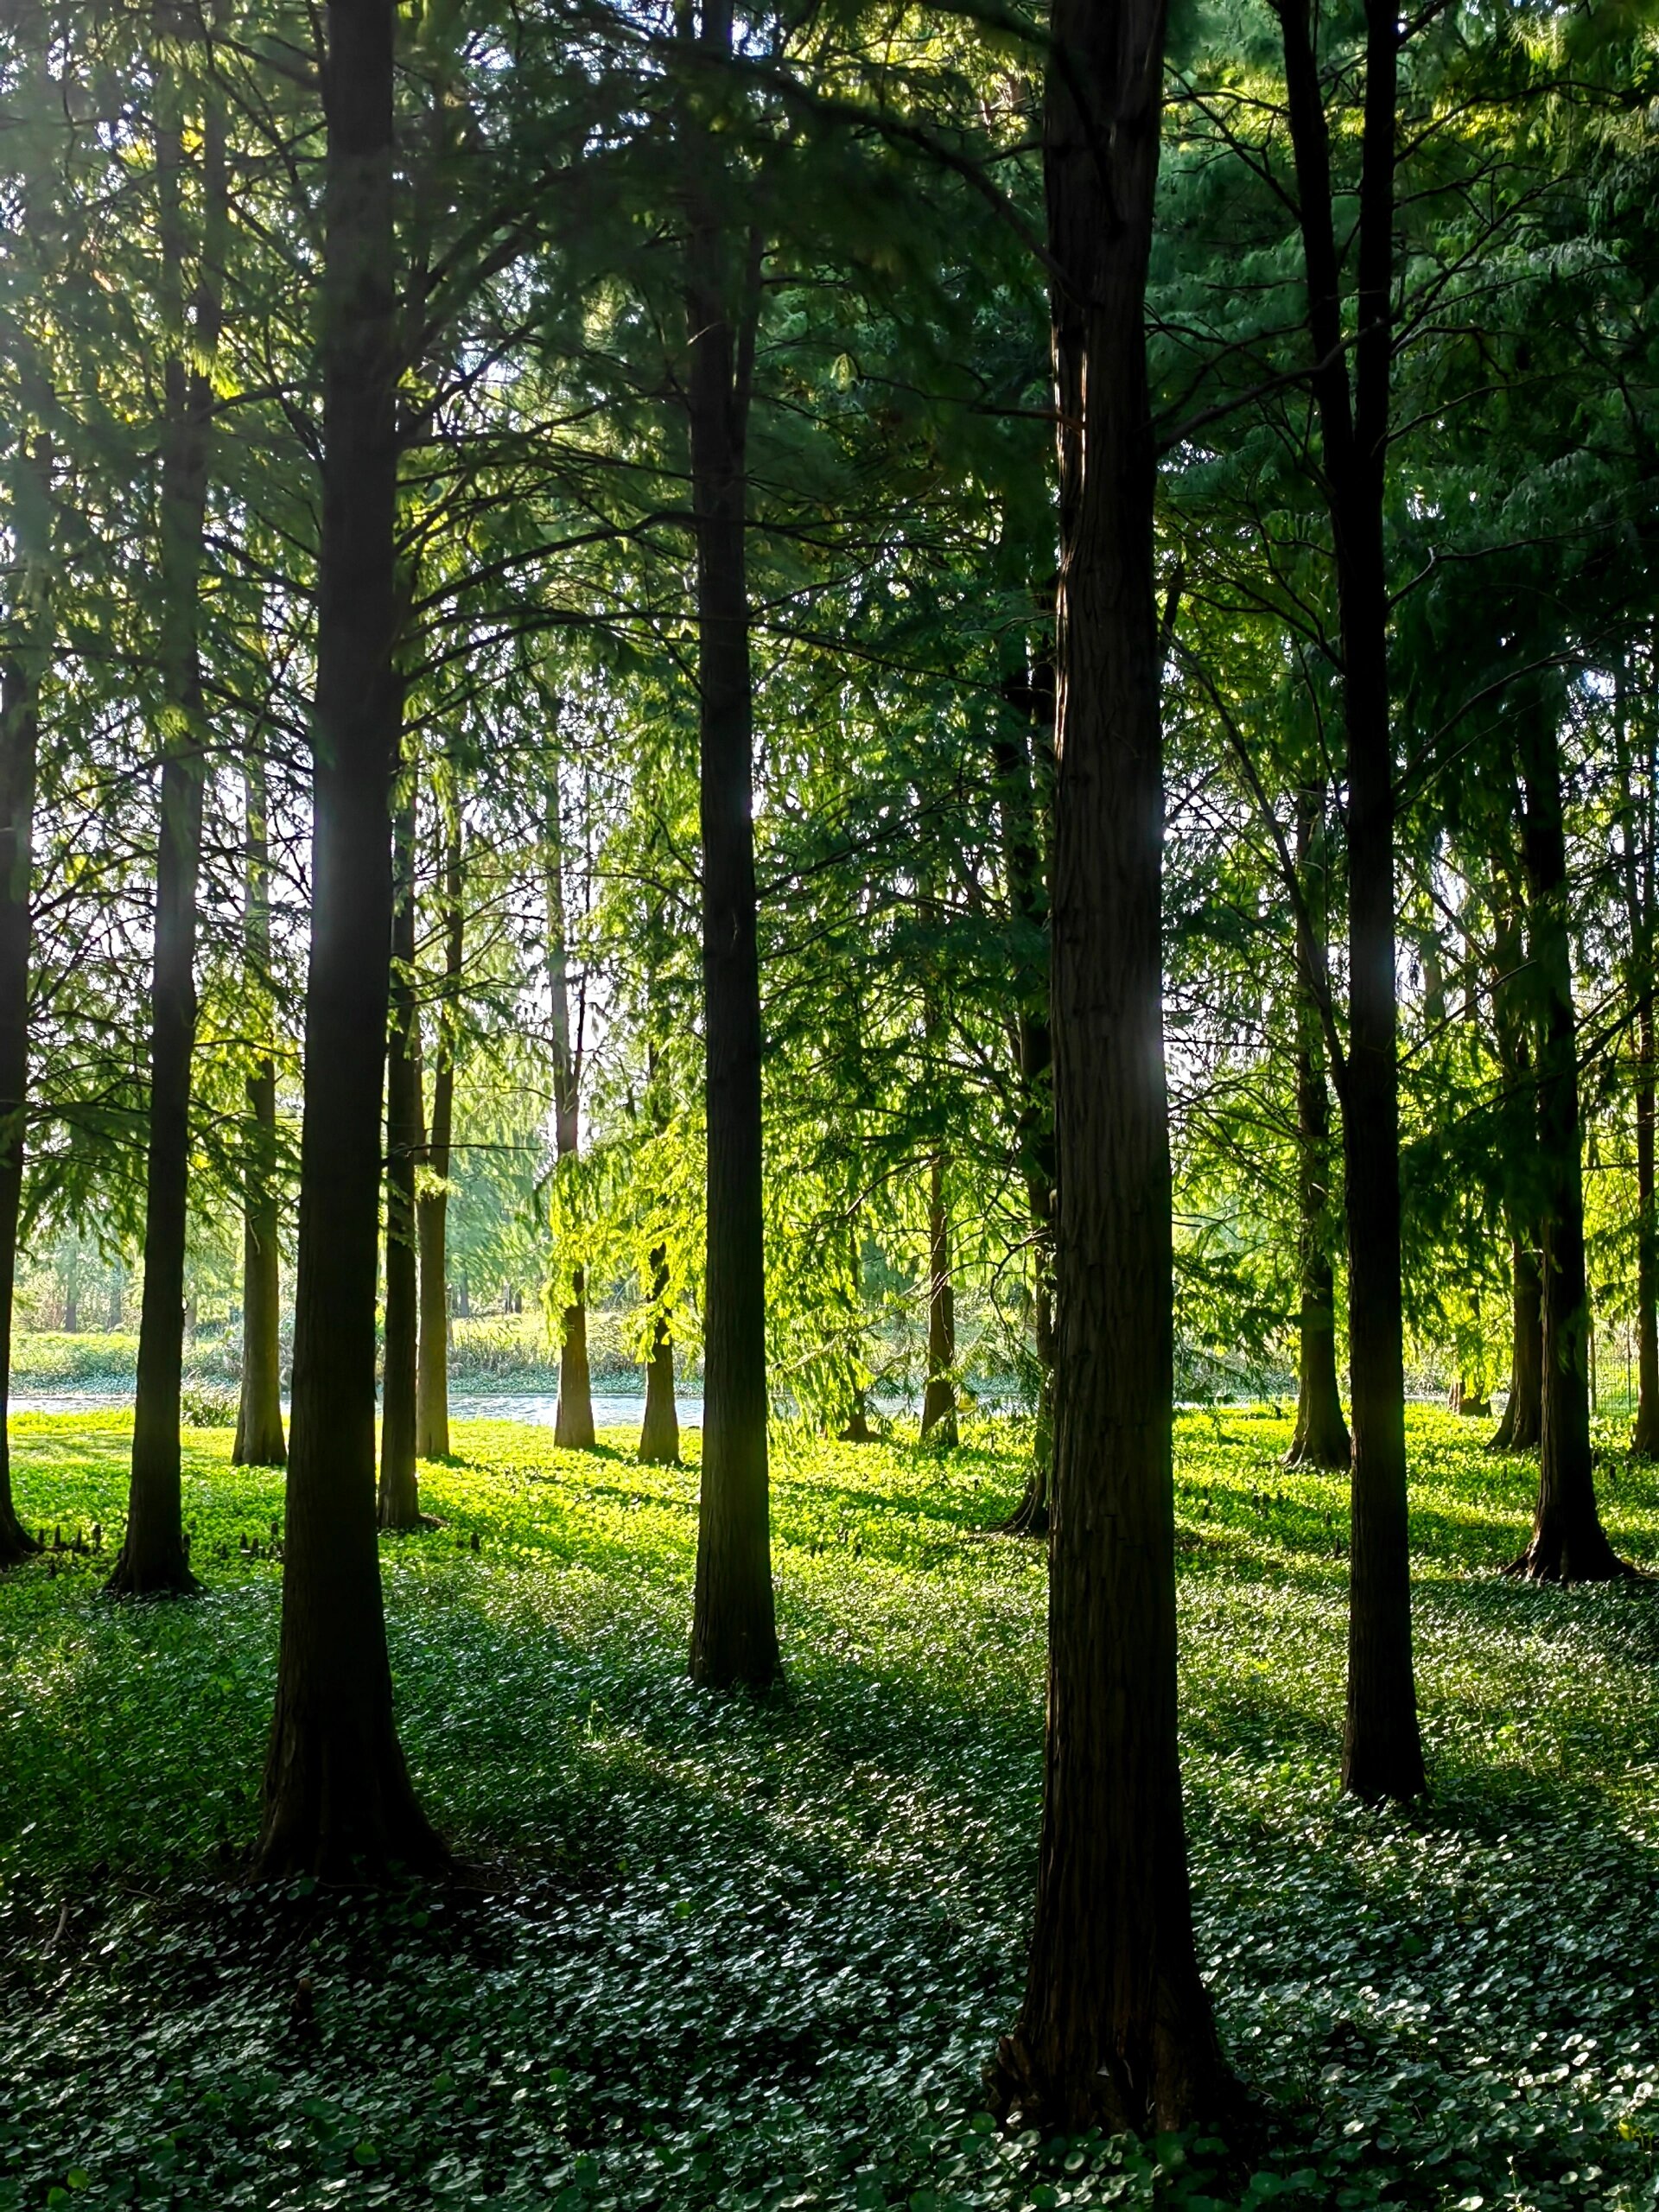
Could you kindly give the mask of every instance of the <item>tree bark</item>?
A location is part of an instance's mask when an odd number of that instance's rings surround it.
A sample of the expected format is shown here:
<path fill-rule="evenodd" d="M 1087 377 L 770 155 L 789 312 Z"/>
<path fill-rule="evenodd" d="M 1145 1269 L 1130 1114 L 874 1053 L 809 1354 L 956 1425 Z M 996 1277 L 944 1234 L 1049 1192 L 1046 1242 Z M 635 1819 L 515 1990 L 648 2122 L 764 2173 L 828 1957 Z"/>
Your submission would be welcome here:
<path fill-rule="evenodd" d="M 1495 1451 L 1532 1451 L 1539 1445 L 1541 1425 L 1542 1341 L 1541 1295 L 1537 1255 L 1519 1236 L 1512 1243 L 1512 1351 L 1510 1395 L 1497 1429 L 1487 1448 Z"/>
<path fill-rule="evenodd" d="M 1594 1489 L 1586 1352 L 1591 1321 L 1586 1272 L 1576 1018 L 1573 998 L 1567 865 L 1559 740 L 1551 702 L 1529 697 L 1516 710 L 1524 798 L 1523 849 L 1529 892 L 1530 953 L 1544 1009 L 1539 1027 L 1536 1110 L 1542 1206 L 1540 1256 L 1542 1319 L 1539 1488 L 1531 1541 L 1508 1572 L 1527 1579 L 1566 1582 L 1622 1579 L 1635 1572 L 1614 1554 L 1599 1521 Z"/>
<path fill-rule="evenodd" d="M 52 449 L 43 436 L 20 439 L 11 503 L 18 585 L 0 672 L 0 1569 L 16 1564 L 40 1548 L 17 1516 L 12 1491 L 9 1432 L 10 1362 L 27 1121 L 30 957 L 32 947 L 32 836 L 38 760 L 40 685 L 51 652 L 48 605 Z"/>
<path fill-rule="evenodd" d="M 1038 1885 L 1025 2003 L 987 2078 L 995 2108 L 1043 2130 L 1179 2128 L 1224 2118 L 1237 2094 L 1220 2054 L 1193 1948 L 1178 1745 L 1173 1536 L 1171 1192 L 1161 992 L 1162 747 L 1152 551 L 1155 466 L 1146 373 L 1144 306 L 1159 143 L 1164 16 L 1160 0 L 1053 0 L 1045 147 L 1060 463 L 1059 714 L 1052 891 L 1052 1016 L 1058 1198 L 1056 1267 L 1059 1328 L 1050 1568 L 1049 1688 Z"/>
<path fill-rule="evenodd" d="M 1353 382 L 1351 391 L 1326 124 L 1308 0 L 1280 0 L 1288 107 L 1302 231 L 1315 404 L 1335 555 L 1347 757 L 1349 1039 L 1341 1088 L 1349 1273 L 1349 1332 L 1352 1432 L 1350 1636 L 1342 1786 L 1363 1800 L 1410 1799 L 1426 1787 L 1413 1667 L 1404 1392 L 1394 884 L 1394 788 L 1388 652 L 1389 601 L 1382 529 L 1390 395 L 1394 186 L 1399 30 L 1388 0 L 1368 0 Z"/>
<path fill-rule="evenodd" d="M 675 1391 L 675 1373 L 672 1337 L 660 1303 L 668 1281 L 667 1253 L 660 1245 L 652 1251 L 653 1295 L 659 1306 L 653 1327 L 652 1354 L 647 1366 L 645 1402 L 638 1454 L 641 1463 L 677 1465 L 680 1462 L 679 1432 Z"/>
<path fill-rule="evenodd" d="M 1320 1023 L 1305 949 L 1299 946 L 1296 1058 L 1300 1286 L 1298 1408 L 1287 1465 L 1338 1470 L 1351 1465 L 1351 1442 L 1340 1402 L 1336 1363 L 1335 1291 L 1332 1245 L 1330 1110 Z M 1323 937 L 1325 912 L 1323 858 L 1318 849 L 1325 807 L 1324 790 L 1309 785 L 1299 796 L 1297 862 L 1312 925 Z"/>
<path fill-rule="evenodd" d="M 569 985 L 569 952 L 564 893 L 563 832 L 556 788 L 549 800 L 547 899 L 548 952 L 552 1014 L 556 1151 L 558 1160 L 574 1160 L 578 1151 L 582 1040 L 572 1033 Z M 563 1311 L 559 1394 L 556 1414 L 555 1444 L 568 1449 L 593 1450 L 595 1441 L 587 1343 L 584 1270 L 579 1267 L 573 1273 L 570 1300 Z"/>
<path fill-rule="evenodd" d="M 1016 1048 L 1020 1105 L 1016 1137 L 1033 1240 L 1033 1317 L 1038 1385 L 1031 1467 L 1022 1500 L 1002 1526 L 1004 1533 L 1043 1536 L 1048 1532 L 1053 1433 L 1055 1340 L 1052 1308 L 1055 1165 L 1049 1014 L 1048 903 L 1039 826 L 1041 812 L 1026 732 L 1052 764 L 1056 682 L 1050 648 L 1033 669 L 1005 682 L 1002 696 L 1023 716 L 1024 728 L 1000 738 L 996 755 L 1002 843 L 1012 916 L 1035 956 L 1020 963 L 1017 984 Z"/>
<path fill-rule="evenodd" d="M 375 1317 L 382 1094 L 387 1027 L 391 908 L 390 801 L 401 721 L 394 527 L 397 457 L 392 200 L 393 0 L 330 0 L 327 17 L 322 483 L 315 715 L 312 925 L 308 980 L 293 1402 L 278 1683 L 266 1765 L 257 1869 L 264 1877 L 375 1878 L 397 1866 L 439 1866 L 447 1855 L 416 1801 L 395 1729 L 375 1521 Z"/>
<path fill-rule="evenodd" d="M 696 565 L 707 1161 L 703 1440 L 690 1674 L 703 1686 L 768 1686 L 779 1673 L 770 1554 L 760 988 L 753 821 L 753 709 L 747 566 L 747 427 L 758 287 L 734 315 L 735 283 L 721 203 L 732 183 L 721 176 L 717 139 L 690 92 L 684 101 L 685 298 L 690 355 L 687 389 Z M 733 29 L 730 0 L 702 0 L 696 41 L 709 61 L 730 58 Z"/>
<path fill-rule="evenodd" d="M 415 862 L 418 794 L 412 769 L 393 829 L 393 907 L 386 1091 L 385 1321 L 378 1522 L 384 1529 L 405 1531 L 422 1526 L 416 1462 L 419 1301 L 416 1208 L 416 1170 L 424 1146 L 422 1077 L 414 970 L 416 945 Z"/>
<path fill-rule="evenodd" d="M 449 1323 L 447 1268 L 447 1207 L 451 1154 L 454 1076 L 455 1001 L 463 966 L 462 849 L 458 819 L 445 842 L 444 873 L 446 914 L 443 995 L 439 1012 L 437 1060 L 434 1073 L 431 1122 L 423 1159 L 429 1174 L 416 1199 L 420 1273 L 420 1308 L 416 1415 L 416 1456 L 428 1460 L 448 1458 L 450 1451 L 448 1398 Z"/>
<path fill-rule="evenodd" d="M 944 1162 L 937 1153 L 930 1159 L 928 1211 L 929 1280 L 927 1372 L 920 1426 L 921 1441 L 933 1441 L 949 1450 L 960 1444 L 953 1374 L 956 1359 L 955 1316 L 949 1217 L 945 1203 Z"/>
<path fill-rule="evenodd" d="M 211 99 L 204 117 L 201 160 L 205 218 L 195 294 L 187 328 L 185 308 L 184 101 L 175 73 L 164 60 L 158 65 L 156 151 L 163 311 L 174 340 L 162 370 L 166 413 L 160 499 L 160 567 L 163 739 L 150 1006 L 150 1093 L 143 1281 L 129 1503 L 125 1535 L 105 1588 L 109 1596 L 146 1597 L 195 1592 L 182 1525 L 180 1427 L 192 1063 L 197 1014 L 194 963 L 207 731 L 200 659 L 200 590 L 213 420 L 212 363 L 222 321 L 222 245 L 228 198 L 222 118 Z M 167 35 L 174 29 L 162 9 L 157 25 Z"/>
<path fill-rule="evenodd" d="M 263 1053 L 247 1078 L 249 1154 L 244 1206 L 243 1352 L 238 1421 L 232 1456 L 234 1465 L 284 1465 L 287 1454 L 281 1414 L 279 1205 L 276 1185 L 276 1075 L 269 1051 Z M 269 865 L 264 765 L 258 754 L 251 752 L 244 772 L 246 800 L 245 947 L 248 990 L 268 1031 L 270 1019 Z"/>

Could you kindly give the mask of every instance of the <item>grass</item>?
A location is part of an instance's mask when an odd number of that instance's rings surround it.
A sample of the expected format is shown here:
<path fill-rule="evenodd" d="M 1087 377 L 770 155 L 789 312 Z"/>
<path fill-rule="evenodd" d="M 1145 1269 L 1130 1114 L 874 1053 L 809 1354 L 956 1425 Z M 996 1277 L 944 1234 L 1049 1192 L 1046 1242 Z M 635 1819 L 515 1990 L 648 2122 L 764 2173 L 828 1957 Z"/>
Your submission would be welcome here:
<path fill-rule="evenodd" d="M 999 2137 L 978 2109 L 977 2069 L 1018 2002 L 1038 1812 L 1045 1575 L 1038 1546 L 984 1535 L 1018 1491 L 1014 1440 L 988 1427 L 956 1453 L 783 1441 L 777 1451 L 773 1528 L 788 1693 L 764 1702 L 701 1697 L 683 1683 L 696 1474 L 636 1467 L 620 1433 L 595 1454 L 558 1453 L 543 1430 L 471 1422 L 423 1486 L 442 1529 L 383 1545 L 404 1740 L 426 1803 L 486 1877 L 480 1891 L 353 1900 L 257 1891 L 239 1884 L 273 1681 L 278 1570 L 240 1545 L 268 1540 L 281 1478 L 231 1471 L 223 1433 L 188 1440 L 186 1509 L 211 1594 L 194 1605 L 117 1609 L 96 1602 L 99 1560 L 57 1554 L 0 1585 L 0 2207 L 586 2208 L 986 2207 L 1178 2203 L 1631 2208 L 1656 2202 L 1659 1592 L 1530 1590 L 1497 1578 L 1526 1530 L 1530 1470 L 1484 1457 L 1467 1424 L 1429 1412 L 1412 1416 L 1420 1686 L 1433 1796 L 1414 1812 L 1363 1813 L 1336 1798 L 1344 1643 L 1343 1483 L 1280 1468 L 1287 1422 L 1231 1408 L 1182 1421 L 1179 1458 L 1185 1747 L 1199 1944 L 1225 2042 L 1267 2113 L 1252 2171 L 1198 2141 L 1135 2146 Z M 19 1499 L 34 1523 L 111 1534 L 123 1510 L 129 1418 L 22 1416 L 14 1426 Z M 1659 1471 L 1607 1457 L 1605 1517 L 1627 1555 L 1659 1568 Z"/>

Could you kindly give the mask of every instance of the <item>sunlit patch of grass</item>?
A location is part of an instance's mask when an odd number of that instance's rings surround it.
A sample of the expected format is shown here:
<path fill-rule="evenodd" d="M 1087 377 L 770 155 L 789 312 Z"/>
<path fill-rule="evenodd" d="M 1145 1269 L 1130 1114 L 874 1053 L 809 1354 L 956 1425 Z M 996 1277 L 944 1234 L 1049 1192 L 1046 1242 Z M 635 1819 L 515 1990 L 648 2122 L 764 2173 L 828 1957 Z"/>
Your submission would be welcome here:
<path fill-rule="evenodd" d="M 0 1581 L 0 2204 L 315 2207 L 996 2207 L 1204 2202 L 1630 2208 L 1652 2202 L 1655 1804 L 1659 1595 L 1643 1586 L 1563 1593 L 1498 1579 L 1527 1532 L 1534 1470 L 1483 1452 L 1485 1427 L 1430 1410 L 1412 1414 L 1418 1679 L 1434 1795 L 1412 1812 L 1361 1813 L 1336 1798 L 1345 1644 L 1346 1480 L 1283 1467 L 1287 1415 L 1233 1407 L 1181 1418 L 1176 1498 L 1187 1789 L 1199 1941 L 1227 2044 L 1278 2118 L 1253 2183 L 1198 2146 L 1045 2145 L 995 2137 L 976 2121 L 978 2067 L 1018 2002 L 1039 1808 L 1045 1550 L 990 1533 L 1019 1495 L 1022 1448 L 1008 1429 L 976 1427 L 957 1453 L 779 1437 L 774 1452 L 773 1554 L 788 1685 L 768 1700 L 705 1697 L 685 1681 L 698 1468 L 640 1469 L 629 1432 L 579 1455 L 510 1423 L 458 1424 L 454 1459 L 422 1471 L 435 1529 L 382 1542 L 403 1737 L 423 1799 L 486 1878 L 481 1894 L 287 1902 L 239 1888 L 273 1686 L 281 1568 L 266 1555 L 281 1476 L 229 1469 L 227 1432 L 186 1439 L 186 1513 L 208 1596 L 192 1604 L 115 1608 L 95 1595 L 123 1516 L 130 1419 L 25 1417 L 15 1425 L 16 1481 L 26 1518 L 72 1541 L 101 1525 L 103 1554 L 54 1554 Z M 1602 1493 L 1615 1541 L 1643 1564 L 1659 1560 L 1659 1471 L 1609 1459 Z"/>

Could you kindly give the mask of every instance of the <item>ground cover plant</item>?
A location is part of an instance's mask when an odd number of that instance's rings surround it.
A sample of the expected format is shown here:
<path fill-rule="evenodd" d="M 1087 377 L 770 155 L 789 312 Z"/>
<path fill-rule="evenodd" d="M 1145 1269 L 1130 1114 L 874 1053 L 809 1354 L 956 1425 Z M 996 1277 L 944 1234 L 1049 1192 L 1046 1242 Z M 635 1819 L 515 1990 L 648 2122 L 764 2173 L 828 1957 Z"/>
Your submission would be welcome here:
<path fill-rule="evenodd" d="M 1020 1439 L 986 1423 L 954 1452 L 794 1440 L 779 1449 L 772 1511 L 785 1690 L 710 1700 L 683 1680 L 696 1469 L 640 1468 L 621 1435 L 573 1454 L 531 1427 L 457 1423 L 453 1460 L 423 1467 L 423 1497 L 442 1526 L 381 1541 L 402 1730 L 417 1786 L 474 1871 L 467 1883 L 353 1897 L 244 1881 L 276 1663 L 281 1476 L 228 1466 L 228 1433 L 188 1438 L 185 1511 L 204 1600 L 125 1608 L 99 1601 L 99 1556 L 54 1548 L 0 1581 L 0 2205 L 598 2207 L 1017 2207 L 1179 2202 L 1633 2208 L 1653 2203 L 1659 2025 L 1654 2019 L 1659 1605 L 1643 1585 L 1554 1590 L 1501 1579 L 1532 1505 L 1527 1465 L 1483 1453 L 1478 1425 L 1422 1410 L 1411 1416 L 1420 1689 L 1433 1795 L 1416 1808 L 1362 1809 L 1334 1791 L 1344 1667 L 1345 1484 L 1281 1465 L 1288 1416 L 1231 1407 L 1182 1418 L 1176 1460 L 1185 1760 L 1200 1956 L 1227 2045 L 1262 2107 L 1243 2162 L 1196 2139 L 1051 2140 L 991 2130 L 977 2075 L 1017 1996 L 1038 1814 L 1042 1719 L 1044 1547 L 988 1533 L 1020 1490 Z M 22 1416 L 13 1458 L 24 1519 L 70 1546 L 119 1527 L 130 1419 Z M 1605 1521 L 1626 1555 L 1659 1567 L 1659 1470 L 1605 1454 Z"/>

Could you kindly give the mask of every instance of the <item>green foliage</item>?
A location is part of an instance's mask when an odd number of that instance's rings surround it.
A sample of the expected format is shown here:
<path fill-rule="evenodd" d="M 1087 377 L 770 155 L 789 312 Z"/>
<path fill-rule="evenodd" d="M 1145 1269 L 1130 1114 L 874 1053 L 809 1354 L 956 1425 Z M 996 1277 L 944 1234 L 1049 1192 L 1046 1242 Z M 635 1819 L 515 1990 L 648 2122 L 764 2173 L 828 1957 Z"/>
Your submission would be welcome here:
<path fill-rule="evenodd" d="M 1659 1627 L 1646 1589 L 1549 1592 L 1498 1579 L 1526 1526 L 1532 1474 L 1445 1414 L 1413 1414 L 1419 1669 L 1435 1796 L 1418 1812 L 1361 1813 L 1334 1796 L 1343 1672 L 1344 1484 L 1279 1467 L 1288 1422 L 1232 1407 L 1183 1419 L 1177 1463 L 1186 1770 L 1200 1950 L 1229 2050 L 1265 2106 L 1251 2159 L 1202 2139 L 1139 2145 L 1002 2137 L 978 2110 L 977 2070 L 1018 1999 L 1039 1790 L 1044 1574 L 1040 1548 L 983 1534 L 1014 1499 L 1024 1465 L 1018 1436 L 983 1426 L 957 1454 L 782 1441 L 773 1516 L 788 1689 L 760 1704 L 694 1695 L 682 1679 L 697 1471 L 637 1468 L 617 1439 L 580 1456 L 508 1424 L 461 1425 L 456 1463 L 423 1471 L 423 1495 L 443 1526 L 382 1543 L 403 1732 L 421 1793 L 480 1871 L 472 1885 L 380 1900 L 250 1891 L 238 1883 L 273 1682 L 279 1569 L 264 1556 L 281 1478 L 226 1465 L 226 1437 L 189 1440 L 186 1511 L 208 1594 L 196 1604 L 118 1609 L 97 1602 L 99 1560 L 53 1554 L 0 1584 L 1 2204 L 284 2208 L 880 2208 L 1032 2212 L 1045 2206 L 1618 2207 L 1649 2205 L 1659 2050 L 1638 1994 L 1659 1970 L 1652 1916 Z M 30 1521 L 114 1536 L 130 1430 L 122 1420 L 19 1421 L 18 1488 Z M 1659 1563 L 1659 1476 L 1608 1459 L 1604 1509 L 1622 1551 Z"/>

